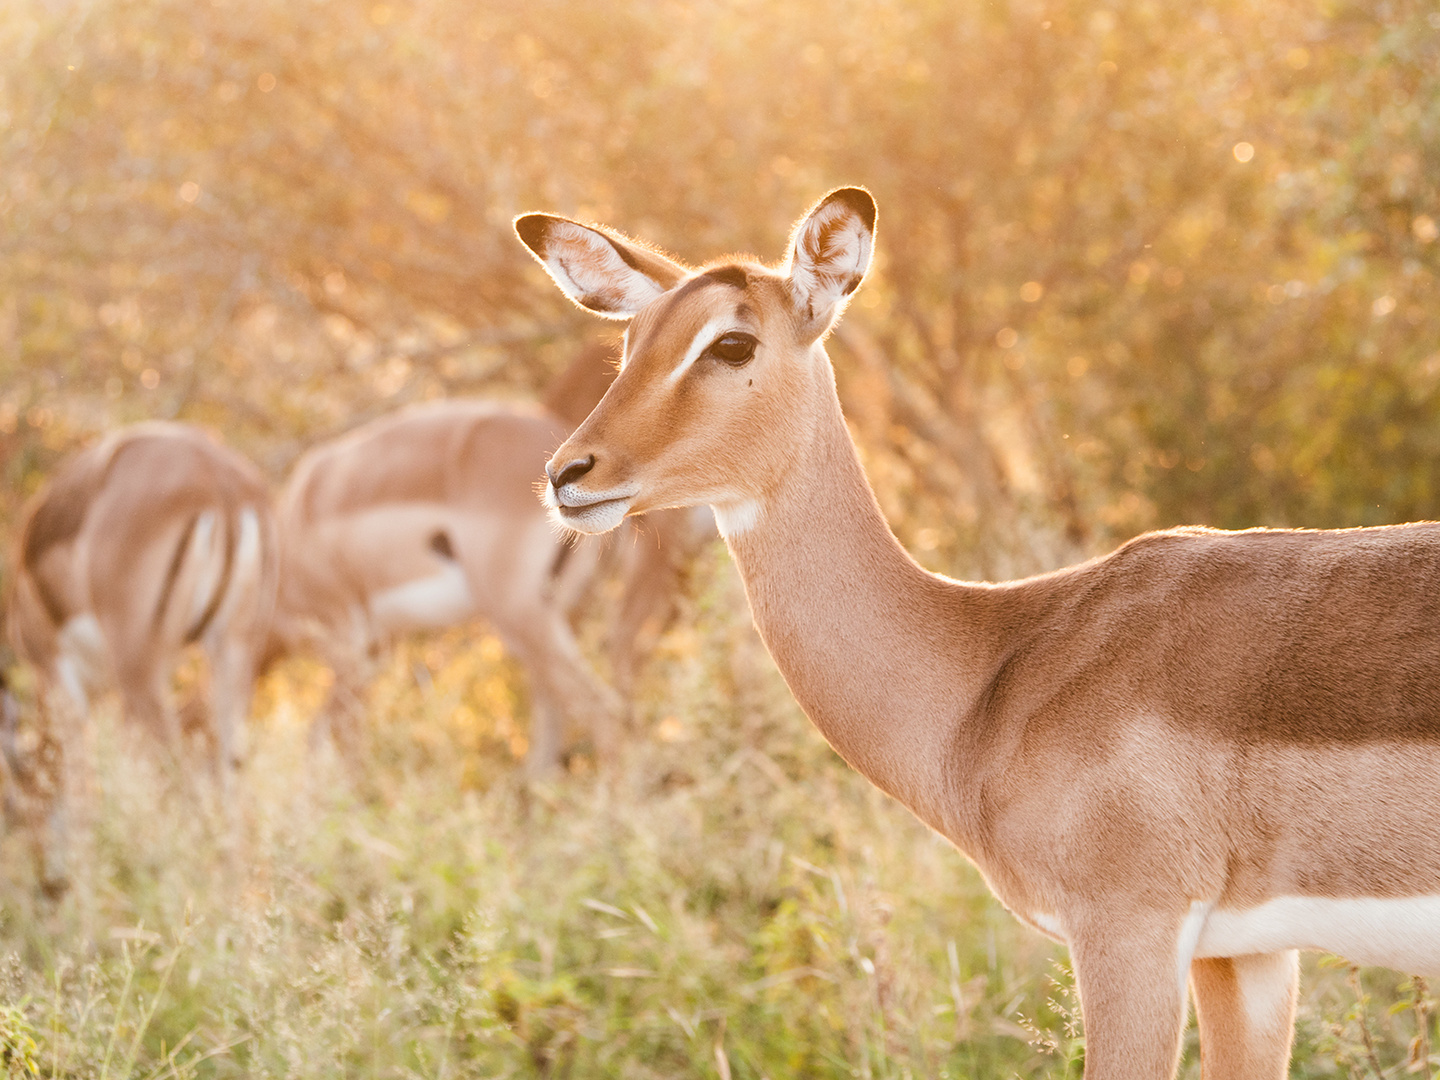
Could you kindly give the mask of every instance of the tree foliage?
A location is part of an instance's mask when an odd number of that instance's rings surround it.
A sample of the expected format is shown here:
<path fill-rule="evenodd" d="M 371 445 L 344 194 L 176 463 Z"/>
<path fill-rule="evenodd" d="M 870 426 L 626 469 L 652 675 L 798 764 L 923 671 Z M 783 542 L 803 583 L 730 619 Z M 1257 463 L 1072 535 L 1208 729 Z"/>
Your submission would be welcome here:
<path fill-rule="evenodd" d="M 607 222 L 696 261 L 738 248 L 778 258 L 791 220 L 830 184 L 864 182 L 881 203 L 880 263 L 833 346 L 845 399 L 889 515 L 922 559 L 958 572 L 1000 575 L 1053 564 L 1155 524 L 1344 525 L 1437 516 L 1440 361 L 1436 282 L 1440 203 L 1440 18 L 1418 1 L 1117 0 L 1104 9 L 1078 0 L 869 0 L 844 7 L 633 0 L 618 4 L 301 0 L 16 0 L 0 18 L 6 66 L 0 92 L 0 439 L 13 505 L 65 448 L 115 421 L 174 415 L 213 425 L 277 475 L 303 445 L 407 399 L 459 392 L 531 393 L 589 328 L 547 290 L 508 231 L 515 211 L 542 207 Z"/>

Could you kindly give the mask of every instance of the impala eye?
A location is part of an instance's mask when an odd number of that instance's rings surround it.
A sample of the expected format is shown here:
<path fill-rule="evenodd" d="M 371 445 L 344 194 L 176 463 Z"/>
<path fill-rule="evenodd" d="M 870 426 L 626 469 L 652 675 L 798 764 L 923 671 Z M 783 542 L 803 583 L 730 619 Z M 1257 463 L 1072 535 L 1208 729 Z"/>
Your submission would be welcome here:
<path fill-rule="evenodd" d="M 739 332 L 730 332 L 713 341 L 706 353 L 733 367 L 740 367 L 752 360 L 758 341 L 753 335 Z"/>

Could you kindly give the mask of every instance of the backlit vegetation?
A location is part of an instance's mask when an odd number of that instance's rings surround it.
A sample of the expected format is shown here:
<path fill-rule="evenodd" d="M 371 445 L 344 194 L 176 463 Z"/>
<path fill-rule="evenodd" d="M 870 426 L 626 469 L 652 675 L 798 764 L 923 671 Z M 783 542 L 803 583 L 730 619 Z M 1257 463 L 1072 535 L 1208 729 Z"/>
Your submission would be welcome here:
<path fill-rule="evenodd" d="M 879 264 L 832 347 L 848 416 L 889 519 L 923 563 L 958 575 L 998 577 L 1057 566 L 1157 524 L 1351 526 L 1440 515 L 1440 15 L 1422 2 L 918 0 L 847 5 L 546 0 L 522 4 L 395 0 L 9 0 L 0 12 L 0 533 L 8 544 L 20 504 L 64 454 L 117 422 L 171 416 L 213 426 L 278 480 L 304 446 L 409 401 L 462 392 L 531 397 L 593 326 L 560 302 L 508 231 L 514 212 L 549 209 L 614 224 L 691 259 L 735 249 L 778 257 L 793 217 L 831 184 L 865 183 L 880 201 Z M 0 1064 L 13 1076 L 1079 1076 L 1082 1045 L 1061 953 L 1005 916 L 964 861 L 835 759 L 798 713 L 755 638 L 730 567 L 717 545 L 694 572 L 693 596 L 647 671 L 630 752 L 617 775 L 599 781 L 580 758 L 563 783 L 525 791 L 513 767 L 525 744 L 526 702 L 515 671 L 482 628 L 406 644 L 371 694 L 372 768 L 353 785 L 305 757 L 303 726 L 324 692 L 325 673 L 300 660 L 273 673 L 258 697 L 243 838 L 232 848 L 215 807 L 197 812 L 102 713 L 95 734 L 103 803 L 94 912 L 38 900 L 22 836 L 6 836 L 0 903 Z M 1425 989 L 1398 975 L 1309 966 L 1294 1075 L 1354 1077 L 1424 1070 L 1435 1024 Z"/>
<path fill-rule="evenodd" d="M 601 783 L 586 769 L 553 786 L 524 790 L 499 725 L 470 719 L 516 708 L 507 662 L 483 659 L 465 634 L 444 635 L 401 650 L 371 695 L 376 766 L 355 790 L 305 754 L 303 717 L 315 699 L 314 672 L 292 663 L 265 683 L 240 851 L 227 850 L 222 816 L 201 812 L 101 717 L 97 741 L 104 805 L 93 941 L 82 932 L 73 902 L 52 910 L 36 901 L 18 836 L 5 840 L 2 945 L 9 951 L 0 1035 L 12 1075 L 42 1075 L 319 1077 L 394 1076 L 789 1077 L 1078 1076 L 1083 1050 L 1063 952 L 1014 922 L 955 851 L 831 755 L 798 712 L 743 615 L 738 583 L 718 546 L 698 566 L 681 627 L 666 637 L 647 681 L 637 743 L 617 776 Z M 1415 989 L 1390 972 L 1365 971 L 1363 1011 L 1347 968 L 1321 970 L 1307 963 L 1295 1076 L 1371 1076 L 1361 1016 L 1380 1067 L 1392 1071 L 1416 1052 Z M 1185 1076 L 1199 1076 L 1192 1031 Z"/>

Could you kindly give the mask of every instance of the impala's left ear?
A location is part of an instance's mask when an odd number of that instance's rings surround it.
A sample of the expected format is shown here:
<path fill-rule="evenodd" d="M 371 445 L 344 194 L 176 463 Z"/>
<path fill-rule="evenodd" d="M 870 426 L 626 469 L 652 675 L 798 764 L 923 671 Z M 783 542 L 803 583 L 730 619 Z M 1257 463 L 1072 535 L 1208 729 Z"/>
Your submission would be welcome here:
<path fill-rule="evenodd" d="M 823 198 L 800 220 L 793 233 L 789 266 L 790 285 L 801 312 L 807 319 L 817 338 L 827 331 L 867 272 L 871 260 L 877 211 L 873 197 L 864 188 L 846 187 L 834 190 Z"/>
<path fill-rule="evenodd" d="M 652 249 L 611 232 L 553 215 L 534 213 L 518 216 L 514 221 L 515 232 L 567 296 L 582 307 L 608 318 L 629 319 L 671 287 L 688 271 Z"/>

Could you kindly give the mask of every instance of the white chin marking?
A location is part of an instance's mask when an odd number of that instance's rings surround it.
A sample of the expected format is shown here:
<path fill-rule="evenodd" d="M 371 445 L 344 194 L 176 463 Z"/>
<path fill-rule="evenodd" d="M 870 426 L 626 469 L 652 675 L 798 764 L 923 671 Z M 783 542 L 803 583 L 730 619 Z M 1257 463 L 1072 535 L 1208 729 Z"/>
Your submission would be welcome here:
<path fill-rule="evenodd" d="M 1280 897 L 1249 909 L 1213 908 L 1206 917 L 1194 955 L 1198 957 L 1230 957 L 1299 949 L 1320 949 L 1359 964 L 1382 966 L 1413 974 L 1440 974 L 1440 894 L 1397 898 L 1366 898 Z"/>
<path fill-rule="evenodd" d="M 597 534 L 610 531 L 621 524 L 632 502 L 629 498 L 603 501 L 589 506 L 569 508 L 552 507 L 551 513 L 552 519 L 565 528 L 586 534 Z"/>
<path fill-rule="evenodd" d="M 718 530 L 722 536 L 728 540 L 743 534 L 753 528 L 759 519 L 761 508 L 759 501 L 754 499 L 742 499 L 735 502 L 711 504 Z"/>

